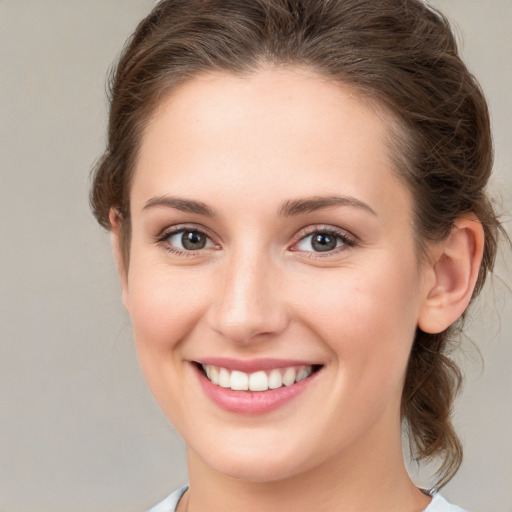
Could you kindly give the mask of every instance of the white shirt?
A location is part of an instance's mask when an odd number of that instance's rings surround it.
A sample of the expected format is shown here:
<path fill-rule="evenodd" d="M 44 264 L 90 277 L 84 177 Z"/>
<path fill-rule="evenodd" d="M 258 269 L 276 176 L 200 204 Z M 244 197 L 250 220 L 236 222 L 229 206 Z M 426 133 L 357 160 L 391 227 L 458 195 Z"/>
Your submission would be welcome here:
<path fill-rule="evenodd" d="M 175 512 L 179 501 L 188 488 L 188 486 L 185 486 L 175 491 L 159 504 L 149 510 L 148 512 Z M 439 493 L 436 493 L 428 507 L 423 512 L 466 512 L 465 510 L 457 506 L 449 504 Z"/>

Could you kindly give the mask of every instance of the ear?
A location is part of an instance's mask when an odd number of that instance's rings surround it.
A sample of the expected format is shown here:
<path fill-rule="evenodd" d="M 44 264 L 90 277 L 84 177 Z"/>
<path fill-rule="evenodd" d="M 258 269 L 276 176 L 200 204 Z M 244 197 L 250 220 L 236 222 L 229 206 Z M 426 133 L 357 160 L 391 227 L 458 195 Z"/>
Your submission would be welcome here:
<path fill-rule="evenodd" d="M 128 276 L 124 258 L 123 257 L 123 251 L 121 245 L 120 233 L 122 220 L 121 220 L 119 212 L 112 207 L 109 212 L 109 220 L 111 227 L 111 231 L 112 235 L 111 239 L 112 247 L 115 259 L 116 265 L 122 288 L 122 301 L 126 309 L 127 305 Z"/>
<path fill-rule="evenodd" d="M 429 266 L 429 271 L 433 274 L 433 278 L 430 282 L 421 309 L 418 321 L 418 326 L 422 331 L 433 334 L 441 332 L 450 326 L 463 314 L 471 299 L 478 275 L 483 254 L 484 242 L 484 232 L 481 223 L 474 214 L 469 214 L 456 220 L 453 227 L 447 237 L 433 248 L 433 257 Z"/>

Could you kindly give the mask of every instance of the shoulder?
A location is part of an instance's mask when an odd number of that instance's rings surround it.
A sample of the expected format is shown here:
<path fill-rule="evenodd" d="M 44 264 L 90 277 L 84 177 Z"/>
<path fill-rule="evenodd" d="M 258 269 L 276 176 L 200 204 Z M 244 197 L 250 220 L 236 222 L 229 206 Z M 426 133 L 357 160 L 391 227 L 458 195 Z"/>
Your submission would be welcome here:
<path fill-rule="evenodd" d="M 184 486 L 176 490 L 161 502 L 150 509 L 148 512 L 175 512 L 177 506 L 179 501 L 188 488 L 188 486 Z"/>
<path fill-rule="evenodd" d="M 453 505 L 449 503 L 438 493 L 433 495 L 432 501 L 429 505 L 424 512 L 467 512 L 459 506 Z"/>

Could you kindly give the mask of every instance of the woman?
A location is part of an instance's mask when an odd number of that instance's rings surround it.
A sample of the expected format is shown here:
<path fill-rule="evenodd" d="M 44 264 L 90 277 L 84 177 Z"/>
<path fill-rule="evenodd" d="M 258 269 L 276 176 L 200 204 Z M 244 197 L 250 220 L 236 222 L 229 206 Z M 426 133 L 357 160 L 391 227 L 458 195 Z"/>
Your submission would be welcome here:
<path fill-rule="evenodd" d="M 418 489 L 406 472 L 402 452 L 402 425 L 406 425 L 413 455 L 419 460 L 439 459 L 438 488 L 447 482 L 459 467 L 463 450 L 450 422 L 450 409 L 460 382 L 459 370 L 446 354 L 472 298 L 477 295 L 494 260 L 499 224 L 485 193 L 493 159 L 487 106 L 478 86 L 461 61 L 446 19 L 418 0 L 296 0 L 174 0 L 160 2 L 138 28 L 125 49 L 113 78 L 108 147 L 96 170 L 91 198 L 97 221 L 112 232 L 125 305 L 132 318 L 139 360 L 152 393 L 187 445 L 190 484 L 156 507 L 154 511 L 304 510 L 461 511 L 436 493 Z"/>

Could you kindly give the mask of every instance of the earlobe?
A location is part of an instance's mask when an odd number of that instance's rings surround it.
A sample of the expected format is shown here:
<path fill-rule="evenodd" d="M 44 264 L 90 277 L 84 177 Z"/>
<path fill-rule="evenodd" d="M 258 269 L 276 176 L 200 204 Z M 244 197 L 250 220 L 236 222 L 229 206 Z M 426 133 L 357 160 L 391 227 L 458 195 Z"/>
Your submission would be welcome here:
<path fill-rule="evenodd" d="M 478 275 L 482 259 L 484 243 L 484 234 L 482 225 L 474 214 L 469 214 L 456 220 L 449 234 L 445 239 L 435 246 L 433 261 L 430 265 L 434 275 L 433 285 L 426 291 L 417 326 L 426 333 L 440 333 L 456 321 L 463 314 L 471 299 Z"/>
<path fill-rule="evenodd" d="M 109 219 L 111 227 L 111 231 L 112 235 L 111 240 L 116 266 L 121 283 L 122 289 L 122 300 L 126 309 L 127 307 L 127 271 L 123 256 L 120 233 L 121 227 L 121 219 L 119 213 L 113 208 L 111 208 L 109 214 Z"/>

